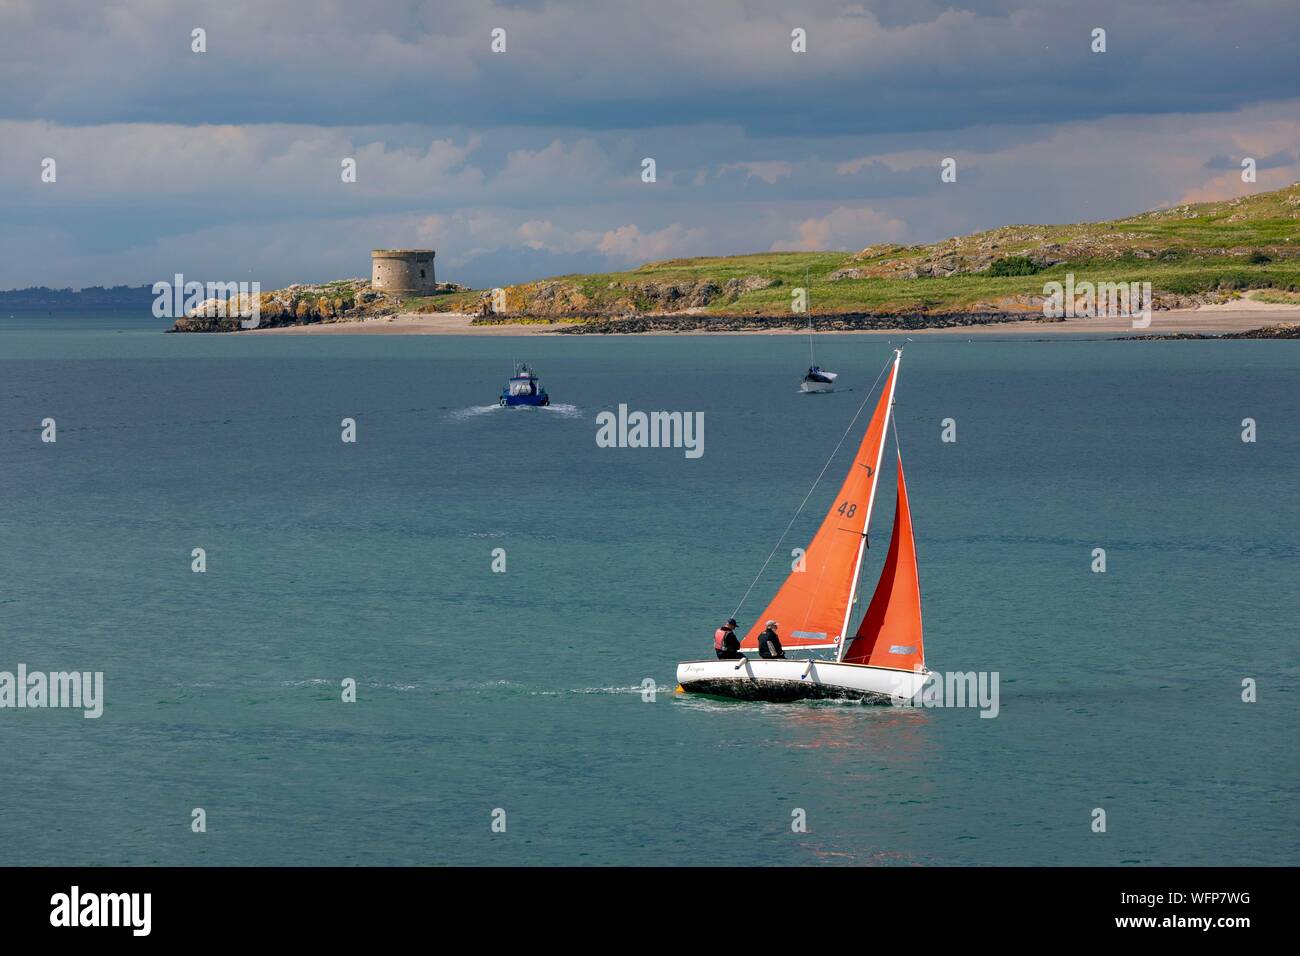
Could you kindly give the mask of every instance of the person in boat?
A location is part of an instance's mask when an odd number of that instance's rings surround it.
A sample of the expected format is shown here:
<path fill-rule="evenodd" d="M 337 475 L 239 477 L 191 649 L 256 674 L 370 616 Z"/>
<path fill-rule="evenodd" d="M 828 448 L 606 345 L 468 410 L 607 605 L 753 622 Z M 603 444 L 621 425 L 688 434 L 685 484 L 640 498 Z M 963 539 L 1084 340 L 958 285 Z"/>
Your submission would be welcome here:
<path fill-rule="evenodd" d="M 740 640 L 735 636 L 736 620 L 731 618 L 715 632 L 715 650 L 718 660 L 743 659 L 744 655 L 740 653 Z"/>
<path fill-rule="evenodd" d="M 765 629 L 759 637 L 758 645 L 761 657 L 765 659 L 785 659 L 785 654 L 777 634 L 778 625 L 776 621 L 768 620 Z"/>

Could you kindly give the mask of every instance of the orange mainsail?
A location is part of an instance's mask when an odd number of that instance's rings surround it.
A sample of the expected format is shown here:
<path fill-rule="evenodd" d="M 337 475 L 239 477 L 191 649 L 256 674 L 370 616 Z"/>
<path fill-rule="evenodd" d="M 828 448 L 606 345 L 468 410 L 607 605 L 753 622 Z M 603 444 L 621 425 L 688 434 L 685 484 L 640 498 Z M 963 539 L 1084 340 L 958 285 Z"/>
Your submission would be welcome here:
<path fill-rule="evenodd" d="M 919 579 L 910 511 L 900 455 L 897 468 L 897 504 L 891 543 L 873 598 L 854 638 L 842 658 L 843 662 L 918 671 L 924 664 Z"/>
<path fill-rule="evenodd" d="M 779 622 L 778 636 L 783 645 L 790 648 L 834 644 L 846 630 L 855 584 L 858 575 L 865 532 L 873 501 L 898 366 L 896 356 L 870 423 L 844 482 L 804 555 L 803 570 L 792 571 L 767 607 L 753 624 L 741 643 L 742 648 L 754 649 L 768 619 Z"/>

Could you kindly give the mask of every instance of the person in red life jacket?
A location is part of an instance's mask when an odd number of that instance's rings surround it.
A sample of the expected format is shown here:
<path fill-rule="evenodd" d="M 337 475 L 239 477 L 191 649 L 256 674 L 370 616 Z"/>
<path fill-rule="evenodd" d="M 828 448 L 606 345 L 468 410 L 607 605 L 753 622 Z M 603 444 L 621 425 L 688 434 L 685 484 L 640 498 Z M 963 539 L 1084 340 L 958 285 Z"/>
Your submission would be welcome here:
<path fill-rule="evenodd" d="M 715 631 L 715 651 L 718 659 L 722 660 L 735 659 L 741 659 L 745 656 L 740 653 L 740 642 L 734 633 L 737 623 L 733 617 Z"/>
<path fill-rule="evenodd" d="M 759 638 L 758 645 L 761 658 L 766 659 L 785 659 L 785 655 L 777 634 L 778 622 L 769 620 Z"/>

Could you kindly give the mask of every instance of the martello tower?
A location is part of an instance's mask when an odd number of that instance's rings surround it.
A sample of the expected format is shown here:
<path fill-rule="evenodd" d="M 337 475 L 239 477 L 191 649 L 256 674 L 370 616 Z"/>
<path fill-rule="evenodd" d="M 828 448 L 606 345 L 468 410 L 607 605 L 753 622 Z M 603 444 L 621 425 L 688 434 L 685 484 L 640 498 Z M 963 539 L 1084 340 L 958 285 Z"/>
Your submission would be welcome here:
<path fill-rule="evenodd" d="M 435 251 L 428 249 L 378 249 L 372 251 L 372 289 L 380 292 L 410 294 L 429 294 L 436 291 L 436 284 L 434 266 Z"/>

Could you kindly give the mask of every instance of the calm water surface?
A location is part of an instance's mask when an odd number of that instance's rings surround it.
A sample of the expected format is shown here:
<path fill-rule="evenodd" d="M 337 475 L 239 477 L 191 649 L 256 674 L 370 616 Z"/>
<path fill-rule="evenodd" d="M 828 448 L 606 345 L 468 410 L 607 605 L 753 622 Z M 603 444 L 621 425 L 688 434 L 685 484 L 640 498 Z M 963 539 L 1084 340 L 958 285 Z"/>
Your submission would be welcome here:
<path fill-rule="evenodd" d="M 799 395 L 807 343 L 797 337 L 251 337 L 162 335 L 148 316 L 0 315 L 0 669 L 103 670 L 105 714 L 0 709 L 0 864 L 1289 864 L 1297 859 L 1297 563 L 1300 534 L 1300 342 L 914 341 L 906 346 L 896 408 L 916 525 L 930 666 L 1000 673 L 1001 714 L 843 705 L 751 705 L 674 698 L 675 663 L 709 653 L 712 631 L 748 586 L 890 354 L 883 337 L 821 337 L 818 354 L 846 388 L 830 396 Z M 595 415 L 618 406 L 705 412 L 705 454 L 597 448 Z M 739 617 L 752 621 L 823 513 L 847 463 L 848 444 Z M 502 411 L 493 405 L 515 358 L 536 365 L 557 407 Z M 887 542 L 893 496 L 891 475 L 873 520 L 874 541 Z M 340 703 L 340 681 L 355 677 L 360 701 Z M 357 444 L 340 442 L 342 418 L 357 420 Z M 1245 677 L 1258 680 L 1258 704 L 1240 702 Z M 208 833 L 190 832 L 192 808 L 206 809 Z M 878 545 L 863 573 L 870 588 L 885 550 Z M 44 417 L 57 420 L 57 444 L 39 441 Z M 1108 833 L 1090 832 L 1094 807 L 1107 810 Z M 189 570 L 194 547 L 207 550 L 207 574 Z M 1244 417 L 1258 421 L 1257 443 L 1239 440 Z M 942 419 L 956 419 L 958 442 L 940 442 Z M 508 811 L 507 834 L 489 831 L 496 807 Z M 807 811 L 808 833 L 791 832 L 792 809 Z M 492 549 L 506 549 L 507 573 L 492 573 Z M 1096 547 L 1106 549 L 1107 573 L 1089 571 Z M 652 704 L 639 693 L 646 677 L 662 688 Z"/>

